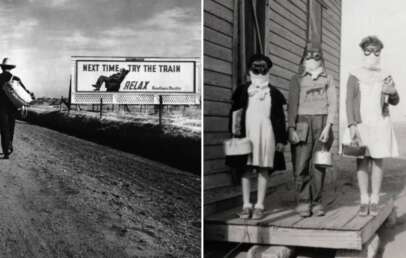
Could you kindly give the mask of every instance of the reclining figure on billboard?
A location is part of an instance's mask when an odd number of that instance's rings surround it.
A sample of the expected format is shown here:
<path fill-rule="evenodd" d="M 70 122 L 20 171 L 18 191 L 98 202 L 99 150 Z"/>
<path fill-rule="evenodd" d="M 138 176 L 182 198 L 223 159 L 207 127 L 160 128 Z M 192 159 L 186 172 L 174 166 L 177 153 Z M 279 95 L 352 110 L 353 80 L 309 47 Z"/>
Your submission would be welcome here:
<path fill-rule="evenodd" d="M 101 75 L 97 80 L 96 84 L 91 85 L 96 89 L 93 90 L 97 91 L 101 91 L 99 90 L 104 82 L 106 90 L 108 92 L 118 92 L 120 87 L 121 83 L 129 72 L 130 71 L 123 68 L 119 70 L 121 71 L 110 76 L 107 76 Z"/>

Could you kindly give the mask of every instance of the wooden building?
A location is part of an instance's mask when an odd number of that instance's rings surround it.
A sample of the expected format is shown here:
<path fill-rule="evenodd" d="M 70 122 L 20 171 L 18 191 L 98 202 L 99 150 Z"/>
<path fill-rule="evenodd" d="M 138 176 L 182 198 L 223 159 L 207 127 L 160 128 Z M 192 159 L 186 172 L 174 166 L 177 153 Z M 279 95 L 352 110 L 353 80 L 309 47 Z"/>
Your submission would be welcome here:
<path fill-rule="evenodd" d="M 231 174 L 224 161 L 222 142 L 230 136 L 228 132 L 228 118 L 231 95 L 237 84 L 245 80 L 247 58 L 254 53 L 261 52 L 269 56 L 273 60 L 274 65 L 271 71 L 271 81 L 273 85 L 278 87 L 287 98 L 290 78 L 298 71 L 300 61 L 307 41 L 315 41 L 321 44 L 327 70 L 335 79 L 339 86 L 340 70 L 341 5 L 341 0 L 204 0 L 204 168 L 205 216 L 209 215 L 216 211 L 238 205 L 241 201 L 239 186 L 233 184 Z M 272 185 L 280 184 L 292 179 L 292 174 L 285 171 L 274 174 L 270 181 Z M 289 149 L 286 153 L 288 164 L 288 170 L 291 170 Z"/>

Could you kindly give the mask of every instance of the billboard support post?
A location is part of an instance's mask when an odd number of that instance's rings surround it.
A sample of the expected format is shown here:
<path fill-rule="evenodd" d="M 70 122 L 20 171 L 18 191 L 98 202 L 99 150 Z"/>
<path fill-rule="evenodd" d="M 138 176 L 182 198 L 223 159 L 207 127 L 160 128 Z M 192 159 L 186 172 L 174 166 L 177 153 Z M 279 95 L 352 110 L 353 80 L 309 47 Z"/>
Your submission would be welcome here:
<path fill-rule="evenodd" d="M 71 103 L 72 103 L 71 99 L 72 91 L 72 76 L 70 76 L 69 90 L 68 99 L 68 113 L 70 113 L 71 107 Z"/>
<path fill-rule="evenodd" d="M 103 107 L 103 98 L 100 98 L 100 119 L 102 119 Z"/>
<path fill-rule="evenodd" d="M 159 95 L 159 105 L 158 109 L 159 113 L 159 125 L 161 128 L 162 124 L 162 118 L 163 104 L 163 100 L 162 95 Z"/>

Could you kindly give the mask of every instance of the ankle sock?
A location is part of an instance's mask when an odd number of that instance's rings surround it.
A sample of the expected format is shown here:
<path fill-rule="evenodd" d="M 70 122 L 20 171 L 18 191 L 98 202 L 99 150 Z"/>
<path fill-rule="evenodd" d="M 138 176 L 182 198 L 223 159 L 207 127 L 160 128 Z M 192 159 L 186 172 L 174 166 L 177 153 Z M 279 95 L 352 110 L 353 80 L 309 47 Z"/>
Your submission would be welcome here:
<path fill-rule="evenodd" d="M 264 209 L 264 205 L 262 204 L 260 204 L 256 203 L 254 207 L 254 208 L 259 209 Z"/>
<path fill-rule="evenodd" d="M 376 204 L 380 203 L 379 202 L 379 194 L 371 194 L 370 198 L 370 202 Z"/>
<path fill-rule="evenodd" d="M 252 209 L 251 208 L 253 207 L 252 203 L 247 203 L 243 204 L 243 209 L 248 208 Z"/>
<path fill-rule="evenodd" d="M 360 200 L 361 198 L 361 204 L 369 204 L 370 200 L 370 198 L 368 194 L 361 194 Z"/>

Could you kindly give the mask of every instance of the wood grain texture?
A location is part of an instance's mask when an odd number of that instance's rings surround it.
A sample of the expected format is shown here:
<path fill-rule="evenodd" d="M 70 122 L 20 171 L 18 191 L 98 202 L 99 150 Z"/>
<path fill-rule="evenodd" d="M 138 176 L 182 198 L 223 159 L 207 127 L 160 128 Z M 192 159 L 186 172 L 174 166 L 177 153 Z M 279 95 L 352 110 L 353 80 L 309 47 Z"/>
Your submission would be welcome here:
<path fill-rule="evenodd" d="M 358 216 L 358 193 L 354 191 L 342 193 L 338 195 L 334 206 L 328 208 L 325 217 L 319 217 L 301 218 L 294 212 L 294 192 L 281 191 L 270 194 L 267 198 L 265 204 L 266 210 L 264 219 L 258 220 L 243 220 L 238 218 L 237 213 L 241 207 L 237 207 L 206 217 L 205 221 L 207 228 L 205 232 L 208 239 L 220 241 L 239 241 L 251 243 L 317 247 L 350 249 L 361 250 L 363 245 L 374 235 L 378 229 L 389 216 L 393 209 L 393 199 L 388 196 L 382 196 L 379 214 L 375 217 L 370 216 L 364 217 Z"/>
<path fill-rule="evenodd" d="M 231 23 L 233 23 L 233 10 L 222 5 L 215 1 L 209 0 L 205 0 L 204 3 L 204 9 L 205 11 L 210 13 L 227 21 Z"/>
<path fill-rule="evenodd" d="M 222 33 L 225 35 L 232 37 L 233 27 L 233 25 L 220 17 L 214 15 L 210 13 L 205 11 L 204 14 L 205 26 Z"/>
<path fill-rule="evenodd" d="M 229 48 L 231 49 L 232 41 L 232 37 L 231 37 L 213 29 L 209 27 L 205 26 L 204 29 L 204 38 L 205 42 L 212 42 L 218 45 Z"/>

